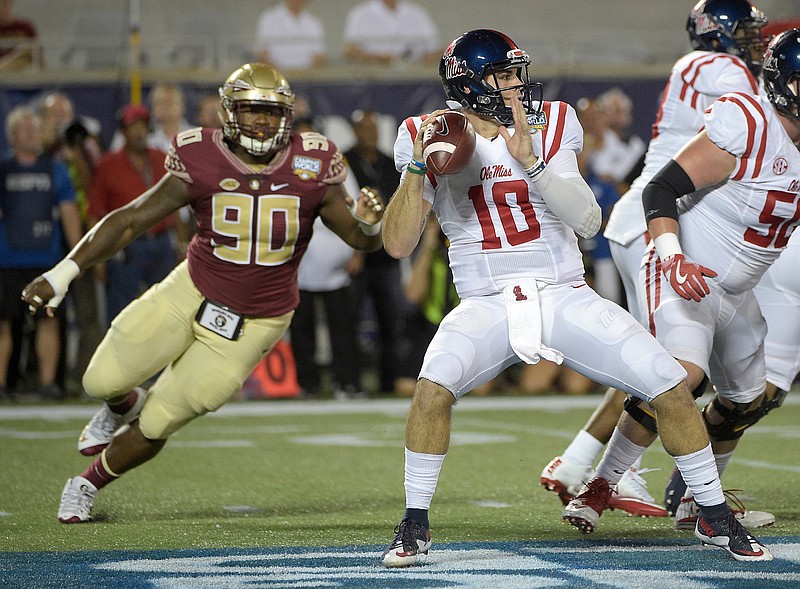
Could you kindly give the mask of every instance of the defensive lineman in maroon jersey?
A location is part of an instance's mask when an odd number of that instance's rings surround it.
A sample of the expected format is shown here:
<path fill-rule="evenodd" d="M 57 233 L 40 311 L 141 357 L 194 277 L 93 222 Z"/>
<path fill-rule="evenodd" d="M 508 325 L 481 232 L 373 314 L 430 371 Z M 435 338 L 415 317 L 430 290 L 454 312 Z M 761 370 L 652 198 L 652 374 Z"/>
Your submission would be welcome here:
<path fill-rule="evenodd" d="M 220 407 L 236 392 L 260 360 L 286 331 L 298 301 L 297 268 L 311 236 L 314 219 L 319 215 L 328 227 L 354 248 L 371 251 L 380 248 L 381 205 L 373 192 L 363 188 L 356 202 L 341 187 L 347 172 L 336 144 L 316 133 L 291 134 L 294 94 L 280 72 L 261 64 L 248 64 L 234 71 L 219 91 L 226 119 L 222 130 L 193 128 L 176 136 L 164 165 L 168 172 L 159 183 L 130 204 L 107 215 L 56 267 L 34 280 L 22 293 L 33 313 L 44 304 L 50 314 L 79 272 L 112 256 L 134 238 L 166 216 L 189 204 L 198 224 L 185 261 L 166 278 L 132 303 L 115 319 L 85 372 L 83 385 L 89 395 L 106 402 L 82 432 L 77 447 L 83 455 L 99 455 L 85 472 L 66 481 L 57 518 L 63 523 L 89 522 L 96 492 L 122 474 L 156 456 L 170 435 L 197 417 Z M 148 391 L 137 387 L 161 372 Z"/>

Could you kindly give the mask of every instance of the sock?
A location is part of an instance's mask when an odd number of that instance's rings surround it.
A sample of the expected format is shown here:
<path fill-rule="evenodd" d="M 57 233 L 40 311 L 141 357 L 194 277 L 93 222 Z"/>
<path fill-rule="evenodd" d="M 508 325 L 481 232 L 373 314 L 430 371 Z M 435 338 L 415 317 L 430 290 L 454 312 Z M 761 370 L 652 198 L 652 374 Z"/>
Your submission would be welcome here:
<path fill-rule="evenodd" d="M 606 479 L 610 485 L 615 486 L 627 470 L 639 459 L 646 449 L 645 447 L 635 444 L 626 437 L 619 429 L 615 428 L 605 452 L 595 472 L 595 476 Z"/>
<path fill-rule="evenodd" d="M 94 460 L 87 470 L 80 475 L 88 480 L 98 489 L 102 488 L 119 477 L 119 476 L 108 467 L 105 456 L 107 451 L 104 449 L 100 456 Z"/>
<path fill-rule="evenodd" d="M 107 403 L 108 406 L 111 411 L 119 415 L 123 415 L 133 408 L 138 398 L 138 396 L 135 391 L 131 390 L 126 396 L 124 400 L 121 402 L 113 404 Z"/>
<path fill-rule="evenodd" d="M 727 515 L 730 511 L 725 502 L 720 481 L 716 469 L 713 453 L 710 444 L 704 448 L 691 454 L 674 457 L 677 466 L 692 495 L 700 508 L 701 513 L 709 519 L 718 519 Z"/>
<path fill-rule="evenodd" d="M 725 454 L 714 454 L 715 462 L 718 473 L 720 479 L 728 464 L 732 457 L 734 452 L 732 451 Z"/>
<path fill-rule="evenodd" d="M 405 448 L 405 487 L 407 516 L 428 528 L 429 526 L 427 515 L 438 480 L 439 475 L 445 455 L 436 455 L 413 452 Z"/>
<path fill-rule="evenodd" d="M 422 525 L 427 529 L 431 528 L 430 527 L 428 516 L 428 510 L 422 509 L 407 508 L 404 515 L 404 519 L 409 519 L 414 521 Z"/>
<path fill-rule="evenodd" d="M 604 448 L 604 444 L 584 430 L 581 430 L 562 454 L 562 458 L 579 465 L 594 465 L 598 457 Z"/>

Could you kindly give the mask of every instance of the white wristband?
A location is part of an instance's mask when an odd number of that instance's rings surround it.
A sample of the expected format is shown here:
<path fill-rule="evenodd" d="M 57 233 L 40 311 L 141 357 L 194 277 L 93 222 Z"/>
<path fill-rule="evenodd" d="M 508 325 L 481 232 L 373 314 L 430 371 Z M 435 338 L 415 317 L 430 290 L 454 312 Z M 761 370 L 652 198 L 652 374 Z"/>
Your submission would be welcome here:
<path fill-rule="evenodd" d="M 369 224 L 359 221 L 359 226 L 361 230 L 365 235 L 370 236 L 374 236 L 380 233 L 382 225 L 382 221 L 380 220 L 373 224 Z"/>
<path fill-rule="evenodd" d="M 70 284 L 80 273 L 80 268 L 71 258 L 67 257 L 50 270 L 42 275 L 54 290 L 55 296 L 50 299 L 47 306 L 54 308 L 58 306 L 65 296 Z"/>
<path fill-rule="evenodd" d="M 668 232 L 658 236 L 654 240 L 654 244 L 660 259 L 665 260 L 674 255 L 682 254 L 682 249 L 677 234 L 670 232 Z"/>

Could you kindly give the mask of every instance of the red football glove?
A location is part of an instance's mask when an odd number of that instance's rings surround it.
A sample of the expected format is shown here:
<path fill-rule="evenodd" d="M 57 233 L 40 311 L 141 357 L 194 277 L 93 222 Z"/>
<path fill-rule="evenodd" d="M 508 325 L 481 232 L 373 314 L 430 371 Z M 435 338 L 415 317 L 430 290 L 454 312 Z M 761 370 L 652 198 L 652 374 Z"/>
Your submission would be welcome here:
<path fill-rule="evenodd" d="M 668 276 L 671 287 L 684 299 L 698 302 L 706 295 L 711 293 L 704 277 L 712 278 L 717 276 L 716 272 L 703 266 L 687 261 L 683 254 L 674 254 L 661 262 L 664 274 Z"/>

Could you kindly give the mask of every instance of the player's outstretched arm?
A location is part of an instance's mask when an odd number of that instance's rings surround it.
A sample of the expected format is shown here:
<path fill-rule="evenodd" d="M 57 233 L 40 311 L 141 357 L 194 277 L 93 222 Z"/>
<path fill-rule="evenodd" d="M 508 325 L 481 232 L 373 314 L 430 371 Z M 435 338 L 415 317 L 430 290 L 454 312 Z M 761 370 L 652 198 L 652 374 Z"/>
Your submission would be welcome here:
<path fill-rule="evenodd" d="M 49 271 L 35 279 L 24 288 L 21 299 L 26 302 L 32 313 L 47 302 L 48 314 L 52 314 L 65 295 L 70 283 L 82 271 L 111 257 L 148 229 L 169 215 L 175 212 L 188 203 L 188 189 L 183 181 L 170 174 L 166 174 L 158 183 L 128 204 L 107 214 L 83 237 L 66 258 Z"/>

